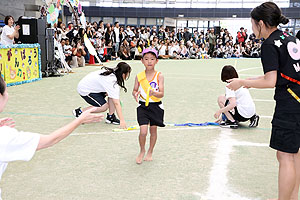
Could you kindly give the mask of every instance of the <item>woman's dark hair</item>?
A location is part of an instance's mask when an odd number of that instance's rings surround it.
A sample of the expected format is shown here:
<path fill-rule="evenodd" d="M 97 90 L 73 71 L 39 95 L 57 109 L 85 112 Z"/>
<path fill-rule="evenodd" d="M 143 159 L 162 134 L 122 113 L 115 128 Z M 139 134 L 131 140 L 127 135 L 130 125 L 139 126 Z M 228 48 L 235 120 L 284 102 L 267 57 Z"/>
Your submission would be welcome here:
<path fill-rule="evenodd" d="M 8 25 L 8 21 L 11 17 L 14 21 L 14 19 L 11 15 L 7 15 L 9 16 L 6 16 L 4 21 L 5 25 Z"/>
<path fill-rule="evenodd" d="M 85 29 L 84 28 L 80 28 L 78 32 L 80 38 L 83 38 L 85 31 Z"/>
<path fill-rule="evenodd" d="M 58 21 L 57 26 L 57 28 L 61 28 L 61 26 L 62 22 L 60 21 Z"/>
<path fill-rule="evenodd" d="M 3 95 L 6 89 L 6 84 L 4 80 L 1 75 L 1 72 L 0 74 L 0 94 Z"/>
<path fill-rule="evenodd" d="M 123 77 L 123 74 L 128 74 L 128 78 L 127 79 L 129 78 L 131 72 L 131 68 L 128 64 L 124 62 L 121 62 L 114 68 L 103 67 L 101 68 L 107 70 L 99 75 L 101 75 L 107 76 L 111 74 L 114 73 L 117 79 L 117 83 L 120 87 L 124 89 L 125 92 L 127 92 L 127 87 L 126 89 Z"/>
<path fill-rule="evenodd" d="M 256 7 L 251 11 L 251 18 L 255 20 L 255 21 L 257 25 L 259 21 L 262 20 L 267 27 L 276 27 L 280 24 L 286 24 L 290 21 L 283 15 L 282 14 L 281 10 L 275 3 L 271 2 L 266 2 Z"/>
<path fill-rule="evenodd" d="M 221 75 L 221 79 L 223 82 L 227 82 L 227 80 L 234 78 L 238 78 L 238 75 L 234 67 L 230 65 L 225 65 L 222 70 Z"/>

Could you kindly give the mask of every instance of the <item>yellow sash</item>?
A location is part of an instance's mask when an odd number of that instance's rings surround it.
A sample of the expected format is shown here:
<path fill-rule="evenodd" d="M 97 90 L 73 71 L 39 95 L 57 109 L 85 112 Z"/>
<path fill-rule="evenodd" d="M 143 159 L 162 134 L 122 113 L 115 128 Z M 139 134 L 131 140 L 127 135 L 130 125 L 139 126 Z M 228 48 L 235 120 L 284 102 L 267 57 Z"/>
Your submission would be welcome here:
<path fill-rule="evenodd" d="M 161 100 L 161 98 L 158 98 L 154 96 L 149 97 L 150 88 L 151 89 L 153 88 L 151 87 L 149 82 L 146 77 L 145 71 L 143 71 L 138 74 L 137 75 L 138 81 L 141 86 L 147 95 L 146 100 L 146 101 L 145 105 L 148 106 L 149 102 L 149 98 L 150 98 L 155 102 L 160 102 Z"/>

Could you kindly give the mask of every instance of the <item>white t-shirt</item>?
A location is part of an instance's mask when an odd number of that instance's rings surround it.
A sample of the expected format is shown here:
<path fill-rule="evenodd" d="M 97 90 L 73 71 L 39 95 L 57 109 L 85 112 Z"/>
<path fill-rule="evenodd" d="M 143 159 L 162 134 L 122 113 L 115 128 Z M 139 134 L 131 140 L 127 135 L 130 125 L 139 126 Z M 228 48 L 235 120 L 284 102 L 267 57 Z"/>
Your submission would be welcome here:
<path fill-rule="evenodd" d="M 177 53 L 178 50 L 176 46 L 172 46 L 174 47 L 171 47 L 169 51 L 169 55 L 172 56 L 174 51 Z"/>
<path fill-rule="evenodd" d="M 64 52 L 68 54 L 72 54 L 72 46 L 70 45 L 64 45 Z"/>
<path fill-rule="evenodd" d="M 159 49 L 159 55 L 166 55 L 166 51 L 167 47 L 165 45 L 161 45 L 163 46 Z"/>
<path fill-rule="evenodd" d="M 115 75 L 111 74 L 106 76 L 100 74 L 106 71 L 104 70 L 97 70 L 99 71 L 92 72 L 85 76 L 79 83 L 77 89 L 78 93 L 82 96 L 86 96 L 91 93 L 95 93 L 106 92 L 110 98 L 115 99 L 119 99 L 120 93 L 120 87 L 117 83 L 117 79 Z"/>
<path fill-rule="evenodd" d="M 244 88 L 243 87 L 235 91 L 228 89 L 230 88 L 225 87 L 226 91 L 226 99 L 232 97 L 236 98 L 236 106 L 239 113 L 239 114 L 245 118 L 251 118 L 255 113 L 255 105 L 251 96 L 248 89 Z"/>
<path fill-rule="evenodd" d="M 119 32 L 119 28 L 114 27 L 114 29 L 116 40 L 115 42 L 118 43 L 120 42 Z"/>
<path fill-rule="evenodd" d="M 5 126 L 1 127 L 0 128 L 0 180 L 9 162 L 22 160 L 23 161 L 29 161 L 33 156 L 36 151 L 40 139 L 40 135 L 35 133 L 25 132 L 20 132 L 16 129 Z M 1 189 L 0 191 L 0 200 L 1 200 Z"/>
<path fill-rule="evenodd" d="M 12 45 L 14 41 L 14 39 L 10 39 L 6 36 L 8 35 L 12 35 L 15 29 L 13 28 L 15 27 L 10 27 L 7 25 L 5 25 L 2 30 L 1 39 L 1 45 Z"/>

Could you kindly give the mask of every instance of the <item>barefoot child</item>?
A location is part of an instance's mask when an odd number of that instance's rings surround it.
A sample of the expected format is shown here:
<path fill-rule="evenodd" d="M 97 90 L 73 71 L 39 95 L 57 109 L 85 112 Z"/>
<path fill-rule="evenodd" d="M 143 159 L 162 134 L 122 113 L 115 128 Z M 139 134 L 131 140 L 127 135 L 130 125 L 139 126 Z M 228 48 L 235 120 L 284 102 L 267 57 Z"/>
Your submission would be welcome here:
<path fill-rule="evenodd" d="M 145 71 L 140 72 L 136 77 L 135 82 L 134 88 L 132 93 L 136 101 L 140 103 L 137 109 L 137 117 L 140 128 L 139 140 L 140 148 L 140 153 L 136 159 L 136 164 L 141 164 L 143 160 L 148 161 L 152 161 L 152 155 L 153 151 L 157 138 L 157 126 L 164 127 L 163 120 L 164 114 L 163 105 L 161 99 L 164 95 L 164 79 L 163 75 L 155 70 L 155 66 L 158 61 L 158 55 L 157 51 L 153 48 L 148 48 L 143 50 L 142 55 L 143 56 L 141 60 L 145 67 Z M 148 130 L 148 125 L 150 125 L 150 145 L 146 156 L 144 160 L 146 138 Z M 149 104 L 148 106 L 147 99 L 149 99 Z M 149 93 L 149 95 L 146 94 Z"/>
<path fill-rule="evenodd" d="M 98 122 L 103 119 L 103 115 L 96 115 L 91 113 L 95 110 L 91 109 L 81 114 L 81 116 L 71 122 L 70 123 L 48 135 L 41 135 L 36 133 L 26 132 L 19 131 L 13 128 L 15 126 L 14 121 L 10 118 L 4 118 L 0 119 L 0 180 L 2 175 L 6 169 L 9 162 L 18 161 L 29 161 L 34 155 L 36 151 L 46 148 L 50 147 L 61 141 L 75 130 L 80 124 L 94 122 Z M 0 112 L 2 112 L 8 100 L 8 95 L 7 91 L 6 84 L 0 74 Z M 1 189 L 0 191 L 0 200 L 1 200 Z"/>
<path fill-rule="evenodd" d="M 299 151 L 300 143 L 300 73 L 299 65 L 300 59 L 300 41 L 294 37 L 281 31 L 277 28 L 279 24 L 286 24 L 290 21 L 286 17 L 282 15 L 280 8 L 273 2 L 266 2 L 252 10 L 251 17 L 252 29 L 257 38 L 266 38 L 261 49 L 261 60 L 264 72 L 264 75 L 254 80 L 249 80 L 235 79 L 229 80 L 230 84 L 226 87 L 237 91 L 240 87 L 267 88 L 276 88 L 274 97 L 276 104 L 272 122 L 272 132 L 270 142 L 270 147 L 277 150 L 277 159 L 279 163 L 278 188 L 278 200 L 285 200 L 298 199 L 298 195 L 300 179 L 300 155 Z"/>
<path fill-rule="evenodd" d="M 125 92 L 127 92 L 124 81 L 129 79 L 131 68 L 128 64 L 124 62 L 120 62 L 115 68 L 111 69 L 112 68 L 103 67 L 103 69 L 90 73 L 81 80 L 78 85 L 77 90 L 81 97 L 91 106 L 81 109 L 80 107 L 74 110 L 73 111 L 74 116 L 77 117 L 84 111 L 93 107 L 98 108 L 94 111 L 98 113 L 106 111 L 108 108 L 109 112 L 107 115 L 106 123 L 109 123 L 118 125 L 122 128 L 126 128 L 126 124 L 123 116 L 121 107 L 120 102 L 120 87 L 124 89 Z M 120 120 L 116 118 L 114 112 L 116 111 Z M 104 99 L 108 96 L 108 102 Z"/>
<path fill-rule="evenodd" d="M 229 88 L 225 87 L 225 96 L 223 95 L 218 97 L 218 104 L 220 108 L 213 117 L 218 118 L 224 113 L 227 119 L 219 125 L 222 127 L 231 128 L 238 128 L 238 122 L 245 122 L 250 120 L 249 128 L 258 126 L 259 116 L 255 114 L 255 105 L 251 96 L 247 88 L 241 88 L 235 91 L 229 89 Z M 221 80 L 226 83 L 228 79 L 238 78 L 238 75 L 234 67 L 230 65 L 227 65 L 223 67 L 221 74 Z M 222 119 L 217 120 L 220 122 Z"/>

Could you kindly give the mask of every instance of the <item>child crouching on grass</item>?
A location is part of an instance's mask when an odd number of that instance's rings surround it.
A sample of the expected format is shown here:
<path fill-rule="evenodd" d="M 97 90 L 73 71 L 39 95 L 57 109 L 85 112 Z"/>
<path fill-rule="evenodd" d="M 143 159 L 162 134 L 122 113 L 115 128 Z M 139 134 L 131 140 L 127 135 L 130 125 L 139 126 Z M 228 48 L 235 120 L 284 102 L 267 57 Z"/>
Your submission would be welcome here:
<path fill-rule="evenodd" d="M 250 121 L 249 127 L 254 127 L 258 126 L 259 116 L 254 113 L 256 113 L 255 109 L 255 105 L 251 96 L 247 88 L 242 87 L 235 91 L 229 89 L 229 88 L 225 87 L 225 96 L 223 95 L 218 97 L 218 104 L 220 108 L 214 115 L 215 118 L 218 119 L 217 122 L 221 122 L 223 113 L 226 116 L 224 122 L 220 123 L 220 127 L 233 128 L 238 128 L 238 123 L 243 122 Z M 238 75 L 234 67 L 230 65 L 227 65 L 223 67 L 221 74 L 221 80 L 226 83 L 228 79 L 238 78 Z"/>

